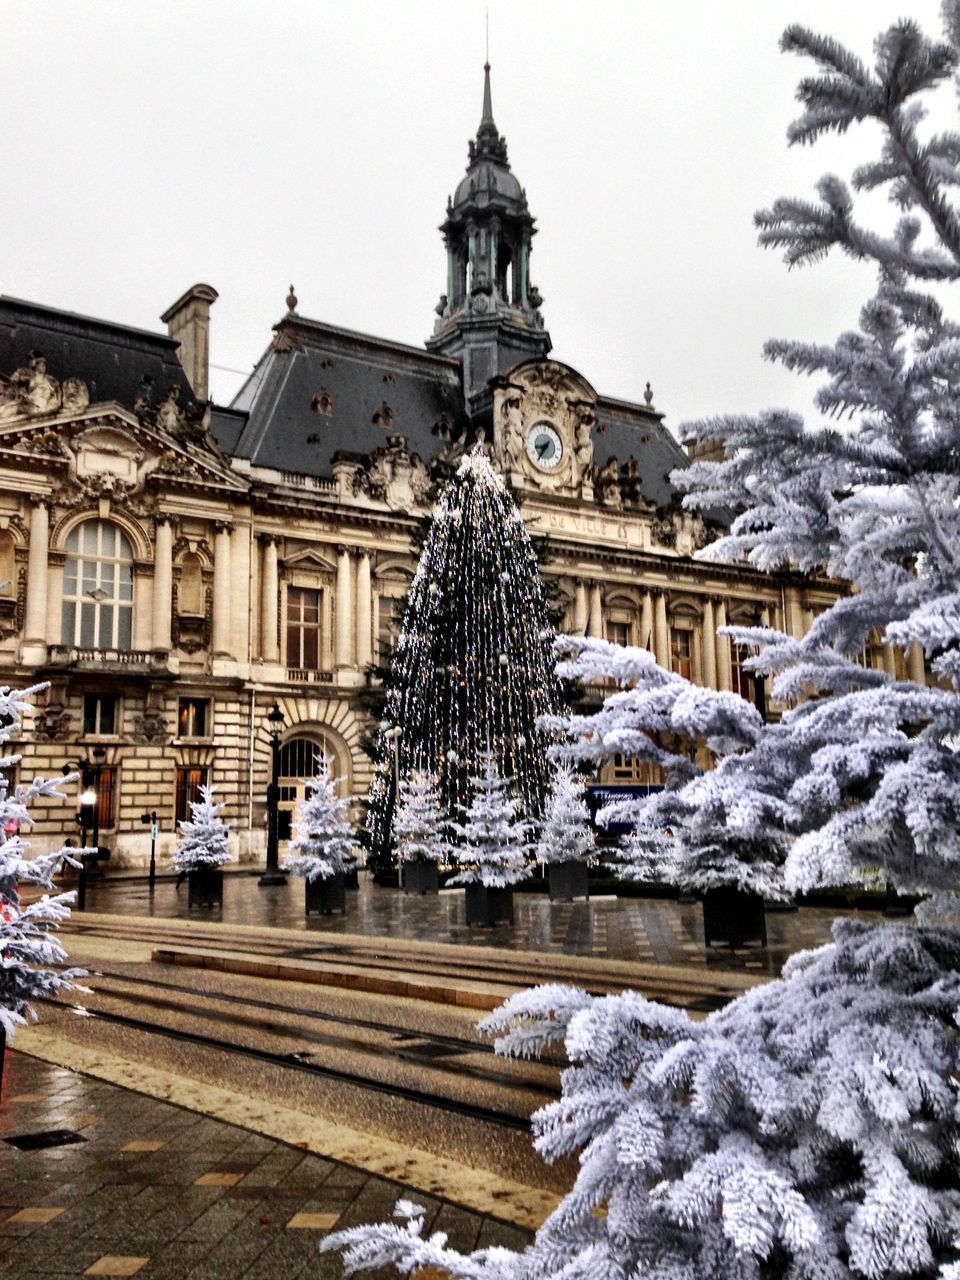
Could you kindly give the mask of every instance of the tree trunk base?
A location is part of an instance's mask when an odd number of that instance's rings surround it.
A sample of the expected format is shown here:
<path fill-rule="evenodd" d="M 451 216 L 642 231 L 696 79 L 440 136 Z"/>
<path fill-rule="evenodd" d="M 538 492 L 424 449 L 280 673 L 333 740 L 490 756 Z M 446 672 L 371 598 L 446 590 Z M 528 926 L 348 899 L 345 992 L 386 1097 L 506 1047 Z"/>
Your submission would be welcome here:
<path fill-rule="evenodd" d="M 761 895 L 742 891 L 732 887 L 723 887 L 706 891 L 703 896 L 703 917 L 705 942 L 707 946 L 724 945 L 734 948 L 752 944 L 767 947 L 767 934 L 763 899 Z"/>
<path fill-rule="evenodd" d="M 305 881 L 305 915 L 318 914 L 329 915 L 337 911 L 345 914 L 345 876 L 342 872 L 330 877 L 321 877 Z"/>
<path fill-rule="evenodd" d="M 465 887 L 466 921 L 468 925 L 491 926 L 500 922 L 514 924 L 513 887 L 488 887 L 482 884 L 470 884 Z"/>
<path fill-rule="evenodd" d="M 223 871 L 216 868 L 199 868 L 188 873 L 188 907 L 201 907 L 222 906 L 223 896 Z"/>
<path fill-rule="evenodd" d="M 435 861 L 424 859 L 403 862 L 403 885 L 405 892 L 420 895 L 438 895 L 439 887 L 438 865 Z"/>
<path fill-rule="evenodd" d="M 563 862 L 548 864 L 549 901 L 571 901 L 575 898 L 581 897 L 589 899 L 588 870 L 586 862 L 570 860 Z"/>

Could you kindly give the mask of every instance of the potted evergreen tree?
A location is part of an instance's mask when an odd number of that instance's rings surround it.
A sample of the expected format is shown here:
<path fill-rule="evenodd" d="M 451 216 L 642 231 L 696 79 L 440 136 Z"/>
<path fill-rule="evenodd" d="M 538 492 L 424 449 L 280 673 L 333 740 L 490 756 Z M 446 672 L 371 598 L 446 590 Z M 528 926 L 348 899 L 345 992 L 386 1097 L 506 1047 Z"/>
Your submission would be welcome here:
<path fill-rule="evenodd" d="M 229 827 L 220 816 L 224 806 L 216 801 L 214 785 L 200 787 L 200 799 L 191 803 L 192 821 L 180 820 L 181 837 L 171 859 L 173 869 L 181 875 L 185 874 L 188 882 L 188 907 L 199 907 L 221 905 L 223 897 L 223 864 L 233 859 L 228 846 Z"/>
<path fill-rule="evenodd" d="M 316 775 L 309 783 L 307 797 L 298 814 L 289 853 L 284 862 L 284 869 L 305 879 L 305 913 L 331 914 L 335 910 L 345 912 L 345 875 L 356 867 L 358 848 L 353 827 L 347 816 L 350 800 L 337 796 L 336 788 L 337 780 L 331 777 L 329 761 L 325 754 L 321 754 Z"/>
<path fill-rule="evenodd" d="M 438 864 L 446 859 L 449 853 L 449 842 L 446 836 L 446 822 L 441 809 L 438 783 L 435 775 L 418 770 L 412 773 L 409 779 L 401 781 L 399 792 L 400 798 L 393 824 L 393 836 L 402 864 L 402 885 L 406 892 L 418 894 L 438 894 Z"/>
<path fill-rule="evenodd" d="M 512 779 L 501 776 L 491 753 L 481 758 L 483 773 L 471 779 L 472 793 L 463 822 L 451 821 L 453 858 L 465 868 L 450 883 L 465 885 L 466 919 L 468 925 L 492 925 L 499 922 L 513 922 L 513 885 L 528 876 L 532 870 L 527 858 L 532 823 L 519 816 L 522 800 L 510 794 Z"/>
<path fill-rule="evenodd" d="M 550 900 L 571 900 L 577 897 L 589 897 L 588 878 L 588 861 L 594 852 L 594 838 L 584 794 L 583 780 L 567 765 L 563 764 L 555 769 L 546 801 L 544 816 L 536 849 L 537 859 L 547 865 Z"/>

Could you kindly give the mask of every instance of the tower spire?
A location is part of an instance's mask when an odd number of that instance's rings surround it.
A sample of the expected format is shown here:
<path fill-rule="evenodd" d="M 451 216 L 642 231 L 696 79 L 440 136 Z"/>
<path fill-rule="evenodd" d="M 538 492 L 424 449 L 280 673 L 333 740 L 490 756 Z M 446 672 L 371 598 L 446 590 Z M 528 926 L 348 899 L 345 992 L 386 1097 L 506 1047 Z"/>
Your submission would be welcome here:
<path fill-rule="evenodd" d="M 484 65 L 484 83 L 482 116 L 480 124 L 481 129 L 485 125 L 496 127 L 494 122 L 492 110 L 492 100 L 490 78 L 490 64 L 488 59 Z"/>

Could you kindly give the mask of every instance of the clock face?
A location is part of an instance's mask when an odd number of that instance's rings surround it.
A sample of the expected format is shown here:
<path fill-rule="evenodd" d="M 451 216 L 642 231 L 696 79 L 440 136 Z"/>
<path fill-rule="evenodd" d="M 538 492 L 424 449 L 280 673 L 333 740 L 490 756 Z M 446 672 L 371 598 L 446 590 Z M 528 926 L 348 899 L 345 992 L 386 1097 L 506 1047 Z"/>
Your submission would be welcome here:
<path fill-rule="evenodd" d="M 549 423 L 541 422 L 533 426 L 527 435 L 526 450 L 528 456 L 535 466 L 544 471 L 553 471 L 559 466 L 563 455 L 563 444 L 558 432 Z"/>

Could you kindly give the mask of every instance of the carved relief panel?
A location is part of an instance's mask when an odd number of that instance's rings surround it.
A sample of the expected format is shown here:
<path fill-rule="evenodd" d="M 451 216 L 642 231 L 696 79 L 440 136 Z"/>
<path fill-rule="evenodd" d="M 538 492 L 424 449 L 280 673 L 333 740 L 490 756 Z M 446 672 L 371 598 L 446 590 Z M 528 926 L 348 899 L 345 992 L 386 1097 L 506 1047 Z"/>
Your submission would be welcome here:
<path fill-rule="evenodd" d="M 558 362 L 542 361 L 521 366 L 512 372 L 507 384 L 496 389 L 494 395 L 494 456 L 503 472 L 513 485 L 524 484 L 557 491 L 589 500 L 593 498 L 593 430 L 596 420 L 596 393 L 577 373 Z"/>

